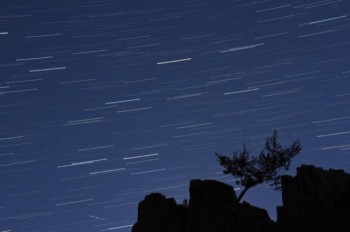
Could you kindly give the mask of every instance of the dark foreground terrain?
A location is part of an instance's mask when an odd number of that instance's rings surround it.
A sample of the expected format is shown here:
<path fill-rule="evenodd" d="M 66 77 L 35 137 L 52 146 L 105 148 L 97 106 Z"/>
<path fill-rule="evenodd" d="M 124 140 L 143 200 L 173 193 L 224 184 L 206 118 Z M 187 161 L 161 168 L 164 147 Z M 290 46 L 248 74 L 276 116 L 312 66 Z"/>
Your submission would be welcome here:
<path fill-rule="evenodd" d="M 341 170 L 325 170 L 311 166 L 303 165 L 297 169 L 296 177 L 282 176 L 282 194 L 283 206 L 277 207 L 278 218 L 276 223 L 269 218 L 266 210 L 255 207 L 245 202 L 237 204 L 237 197 L 232 187 L 223 183 L 212 180 L 191 180 L 190 185 L 190 199 L 188 205 L 178 205 L 173 198 L 167 198 L 158 192 L 146 196 L 144 200 L 139 203 L 138 210 L 138 220 L 132 228 L 132 232 L 258 232 L 346 232 L 350 232 L 350 175 Z"/>

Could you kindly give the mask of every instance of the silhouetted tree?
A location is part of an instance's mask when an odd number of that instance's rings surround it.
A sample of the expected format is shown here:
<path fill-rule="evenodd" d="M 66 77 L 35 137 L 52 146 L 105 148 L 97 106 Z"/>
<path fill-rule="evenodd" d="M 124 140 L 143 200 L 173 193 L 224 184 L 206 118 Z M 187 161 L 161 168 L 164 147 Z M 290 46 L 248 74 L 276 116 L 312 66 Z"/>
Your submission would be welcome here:
<path fill-rule="evenodd" d="M 275 130 L 272 136 L 267 138 L 266 139 L 265 145 L 258 156 L 250 156 L 249 152 L 243 143 L 243 150 L 233 152 L 232 158 L 216 153 L 217 159 L 224 168 L 223 174 L 231 174 L 239 180 L 236 180 L 236 184 L 243 186 L 244 188 L 236 200 L 240 202 L 245 193 L 251 188 L 264 182 L 271 183 L 270 185 L 275 187 L 276 191 L 280 189 L 281 175 L 278 174 L 281 168 L 288 170 L 291 163 L 291 159 L 301 151 L 301 148 L 299 140 L 293 142 L 289 148 L 282 148 L 280 144 L 277 141 L 277 131 Z"/>

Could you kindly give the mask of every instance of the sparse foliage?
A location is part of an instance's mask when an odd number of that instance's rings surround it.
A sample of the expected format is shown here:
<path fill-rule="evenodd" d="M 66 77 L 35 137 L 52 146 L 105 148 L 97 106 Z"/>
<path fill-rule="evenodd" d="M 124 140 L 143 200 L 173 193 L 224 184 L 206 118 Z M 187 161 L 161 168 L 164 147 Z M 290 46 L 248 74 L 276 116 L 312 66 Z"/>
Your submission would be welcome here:
<path fill-rule="evenodd" d="M 264 182 L 268 183 L 272 186 L 274 186 L 276 190 L 280 189 L 281 174 L 280 176 L 278 172 L 282 169 L 288 170 L 291 163 L 291 159 L 298 154 L 301 150 L 300 142 L 298 140 L 292 143 L 289 148 L 283 148 L 277 141 L 277 131 L 275 130 L 272 136 L 267 138 L 266 139 L 265 145 L 258 156 L 251 156 L 244 143 L 242 151 L 234 151 L 232 158 L 215 153 L 220 164 L 224 169 L 223 174 L 231 174 L 238 179 L 236 180 L 236 184 L 243 186 L 244 188 L 236 200 L 240 202 L 244 195 L 250 188 L 255 186 Z"/>

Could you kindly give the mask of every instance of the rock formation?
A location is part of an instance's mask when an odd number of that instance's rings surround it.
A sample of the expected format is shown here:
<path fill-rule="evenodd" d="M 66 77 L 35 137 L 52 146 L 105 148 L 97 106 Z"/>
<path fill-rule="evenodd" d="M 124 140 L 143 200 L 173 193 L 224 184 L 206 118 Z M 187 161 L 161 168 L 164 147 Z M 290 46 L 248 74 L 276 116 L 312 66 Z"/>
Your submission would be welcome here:
<path fill-rule="evenodd" d="M 243 231 L 266 232 L 271 232 L 275 223 L 269 218 L 266 210 L 255 207 L 245 202 L 241 204 L 237 203 L 237 198 L 232 186 L 213 180 L 192 180 L 190 183 L 190 199 L 188 207 L 181 205 L 177 205 L 173 198 L 168 199 L 160 193 L 154 193 L 146 196 L 144 200 L 140 202 L 138 209 L 138 220 L 133 228 L 133 232 L 203 232 L 239 232 Z"/>
<path fill-rule="evenodd" d="M 190 198 L 187 217 L 186 232 L 194 232 L 201 231 L 206 232 L 215 231 L 228 232 L 233 230 L 234 226 L 234 217 L 236 209 L 236 196 L 232 187 L 220 182 L 212 180 L 192 180 L 190 183 Z"/>
<path fill-rule="evenodd" d="M 138 209 L 138 221 L 133 227 L 132 232 L 253 232 L 326 232 L 350 232 L 350 175 L 341 170 L 332 170 L 326 171 L 320 168 L 304 165 L 297 169 L 296 177 L 282 176 L 282 190 L 283 206 L 278 207 L 278 221 L 274 222 L 270 220 L 266 210 L 255 207 L 245 202 L 238 204 L 236 195 L 232 187 L 226 184 L 213 180 L 191 180 L 190 185 L 190 199 L 188 205 L 177 205 L 173 198 L 167 198 L 159 193 L 154 193 L 147 196 L 140 203 Z"/>
<path fill-rule="evenodd" d="M 295 177 L 287 176 L 282 176 L 282 194 L 283 206 L 278 207 L 278 221 L 281 231 L 290 232 L 298 231 L 299 232 L 343 232 L 350 231 L 350 175 L 341 170 L 330 170 L 328 171 L 312 166 L 303 165 L 297 169 L 297 174 Z"/>
<path fill-rule="evenodd" d="M 186 223 L 186 208 L 180 205 L 177 205 L 175 200 L 172 198 L 167 198 L 159 193 L 153 193 L 146 196 L 144 200 L 139 203 L 138 210 L 138 221 L 133 227 L 132 231 L 137 232 L 177 232 L 184 231 L 184 227 Z"/>

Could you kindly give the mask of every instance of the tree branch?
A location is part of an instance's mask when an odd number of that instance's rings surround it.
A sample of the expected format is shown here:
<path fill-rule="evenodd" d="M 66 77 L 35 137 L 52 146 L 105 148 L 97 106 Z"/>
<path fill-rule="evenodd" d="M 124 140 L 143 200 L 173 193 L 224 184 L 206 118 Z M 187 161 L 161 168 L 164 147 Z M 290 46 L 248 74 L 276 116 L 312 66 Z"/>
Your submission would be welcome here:
<path fill-rule="evenodd" d="M 238 204 L 239 203 L 245 194 L 252 186 L 246 186 L 244 189 L 239 195 L 237 199 Z"/>

